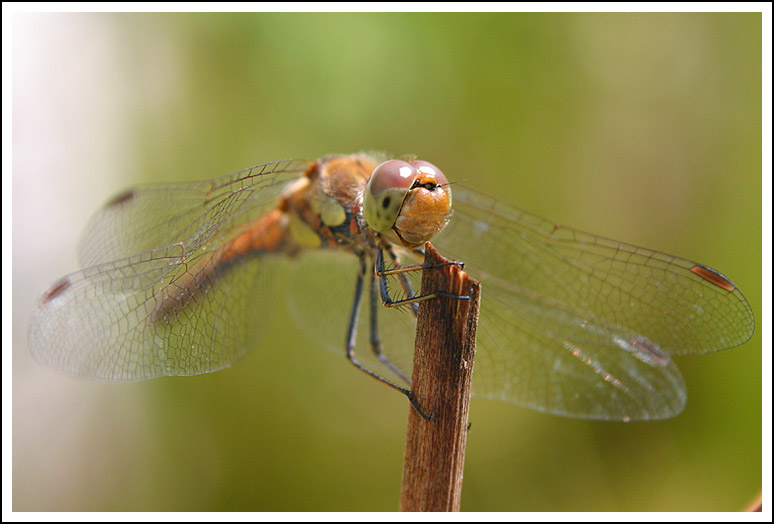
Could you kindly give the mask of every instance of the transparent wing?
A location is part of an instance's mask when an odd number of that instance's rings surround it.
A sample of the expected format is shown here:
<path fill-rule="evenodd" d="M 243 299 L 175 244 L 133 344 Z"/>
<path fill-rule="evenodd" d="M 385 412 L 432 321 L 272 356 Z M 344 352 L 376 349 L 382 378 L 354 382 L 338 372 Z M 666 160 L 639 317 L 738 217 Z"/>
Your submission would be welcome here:
<path fill-rule="evenodd" d="M 241 224 L 257 218 L 276 205 L 278 196 L 288 179 L 309 166 L 305 161 L 285 161 L 261 165 L 207 182 L 147 186 L 135 189 L 112 201 L 92 219 L 85 233 L 80 256 L 87 267 L 58 281 L 37 303 L 29 328 L 29 343 L 32 354 L 39 362 L 69 374 L 103 379 L 134 380 L 164 375 L 192 375 L 227 367 L 256 346 L 275 306 L 272 290 L 278 283 L 274 275 L 279 256 L 248 257 L 222 271 L 211 272 L 197 279 L 198 290 L 183 307 L 159 313 L 183 280 L 193 275 L 229 241 Z"/>
<path fill-rule="evenodd" d="M 82 268 L 133 256 L 137 254 L 182 242 L 188 251 L 205 244 L 215 235 L 227 229 L 230 224 L 237 224 L 256 217 L 275 202 L 288 179 L 306 170 L 313 163 L 301 160 L 283 160 L 259 165 L 211 180 L 172 184 L 151 184 L 131 189 L 116 196 L 91 218 L 83 233 L 79 248 L 79 261 Z"/>
<path fill-rule="evenodd" d="M 601 419 L 635 419 L 662 418 L 678 413 L 685 402 L 684 384 L 669 356 L 702 353 L 733 347 L 747 341 L 754 330 L 754 319 L 747 301 L 733 283 L 715 271 L 685 259 L 602 238 L 543 220 L 483 194 L 454 186 L 454 213 L 448 226 L 433 243 L 444 256 L 465 262 L 465 270 L 483 283 L 474 392 L 553 413 Z"/>
<path fill-rule="evenodd" d="M 41 298 L 30 324 L 29 344 L 32 355 L 41 363 L 69 375 L 112 380 L 137 380 L 167 375 L 190 375 L 218 370 L 239 360 L 258 344 L 273 312 L 274 303 L 263 298 L 271 295 L 278 282 L 273 276 L 277 257 L 265 256 L 246 260 L 215 277 L 205 279 L 201 285 L 201 291 L 177 313 L 161 317 L 155 314 L 167 293 L 168 284 L 176 279 L 185 266 L 179 249 L 166 248 L 119 261 L 98 265 L 70 275 L 56 284 L 61 287 L 55 294 Z"/>

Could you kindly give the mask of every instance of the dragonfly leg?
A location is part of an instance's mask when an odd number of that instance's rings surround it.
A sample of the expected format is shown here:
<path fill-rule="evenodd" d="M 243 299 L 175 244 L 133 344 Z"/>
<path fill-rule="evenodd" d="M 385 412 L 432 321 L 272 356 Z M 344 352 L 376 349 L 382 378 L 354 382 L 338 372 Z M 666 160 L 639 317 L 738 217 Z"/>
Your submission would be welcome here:
<path fill-rule="evenodd" d="M 406 297 L 415 297 L 415 292 L 407 276 L 406 271 L 398 274 L 400 280 L 400 284 Z M 396 267 L 401 266 L 398 256 L 392 246 L 388 245 L 386 248 L 392 262 Z M 414 302 L 409 304 L 411 312 L 416 319 L 418 312 L 418 303 Z M 424 251 L 420 254 L 424 255 Z M 420 248 L 416 248 L 415 251 L 419 249 Z"/>
<path fill-rule="evenodd" d="M 408 266 L 403 266 L 385 270 L 382 249 L 377 249 L 375 273 L 379 278 L 379 289 L 383 305 L 387 307 L 394 307 L 412 304 L 435 297 L 442 297 L 453 298 L 467 301 L 470 297 L 466 295 L 455 295 L 439 291 L 434 291 L 429 293 L 409 296 L 407 298 L 395 300 L 390 296 L 387 286 L 387 281 L 386 277 L 390 275 L 400 275 L 407 272 L 414 271 L 419 271 L 429 268 L 441 267 L 449 265 L 455 265 L 462 266 L 462 263 L 456 262 L 450 262 L 435 266 L 430 266 L 423 264 Z"/>
<path fill-rule="evenodd" d="M 378 314 L 379 305 L 377 299 L 378 294 L 377 289 L 375 276 L 371 272 L 370 279 L 370 291 L 369 295 L 370 301 L 370 342 L 372 350 L 376 357 L 397 376 L 405 383 L 410 385 L 410 381 L 389 359 L 381 350 L 381 342 L 378 331 Z"/>
<path fill-rule="evenodd" d="M 427 415 L 419 408 L 410 390 L 397 385 L 387 380 L 368 369 L 359 363 L 355 358 L 354 351 L 356 343 L 356 334 L 360 308 L 363 292 L 363 283 L 367 267 L 364 254 L 359 256 L 360 266 L 356 283 L 355 295 L 349 321 L 346 344 L 346 355 L 349 362 L 359 369 L 373 378 L 402 393 L 406 396 L 414 408 L 423 419 L 428 420 L 433 420 L 434 418 Z"/>

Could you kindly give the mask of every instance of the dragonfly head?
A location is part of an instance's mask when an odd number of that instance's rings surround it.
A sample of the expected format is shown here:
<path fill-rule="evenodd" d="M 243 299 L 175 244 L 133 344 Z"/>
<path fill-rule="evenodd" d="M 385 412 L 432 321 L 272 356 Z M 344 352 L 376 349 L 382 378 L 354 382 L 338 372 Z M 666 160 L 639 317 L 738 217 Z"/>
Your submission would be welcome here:
<path fill-rule="evenodd" d="M 399 160 L 389 160 L 378 165 L 370 176 L 364 195 L 363 212 L 369 227 L 378 232 L 383 233 L 393 232 L 402 243 L 409 247 L 416 247 L 421 245 L 443 229 L 447 223 L 450 215 L 452 200 L 450 185 L 442 171 L 429 162 L 418 160 L 410 162 Z"/>

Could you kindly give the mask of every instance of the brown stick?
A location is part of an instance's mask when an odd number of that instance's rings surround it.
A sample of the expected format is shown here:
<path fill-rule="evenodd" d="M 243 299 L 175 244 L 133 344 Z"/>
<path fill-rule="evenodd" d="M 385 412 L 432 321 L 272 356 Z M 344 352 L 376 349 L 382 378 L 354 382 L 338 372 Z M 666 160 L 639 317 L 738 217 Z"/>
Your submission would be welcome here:
<path fill-rule="evenodd" d="M 423 301 L 419 306 L 411 393 L 422 411 L 435 419 L 426 421 L 411 407 L 409 415 L 400 504 L 400 511 L 459 511 L 466 439 L 471 378 L 475 351 L 475 337 L 480 291 L 480 285 L 454 264 L 423 271 L 421 294 L 439 291 L 458 296 L 470 296 L 469 300 L 441 297 Z M 431 244 L 426 243 L 425 264 L 437 265 L 448 261 L 440 256 Z"/>

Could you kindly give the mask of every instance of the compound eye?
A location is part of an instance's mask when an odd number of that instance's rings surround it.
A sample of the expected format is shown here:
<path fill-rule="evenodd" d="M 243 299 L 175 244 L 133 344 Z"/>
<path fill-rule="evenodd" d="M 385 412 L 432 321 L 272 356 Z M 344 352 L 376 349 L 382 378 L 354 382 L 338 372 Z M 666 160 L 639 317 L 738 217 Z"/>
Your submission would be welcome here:
<path fill-rule="evenodd" d="M 409 191 L 418 175 L 418 170 L 413 164 L 400 160 L 390 160 L 378 165 L 374 170 L 367 184 L 364 196 L 363 210 L 366 221 L 371 228 L 378 232 L 383 232 L 393 227 L 406 197 Z"/>
<path fill-rule="evenodd" d="M 408 162 L 400 160 L 388 160 L 378 165 L 374 170 L 368 182 L 368 186 L 372 194 L 377 197 L 385 191 L 391 189 L 410 188 L 417 175 L 417 168 Z"/>

